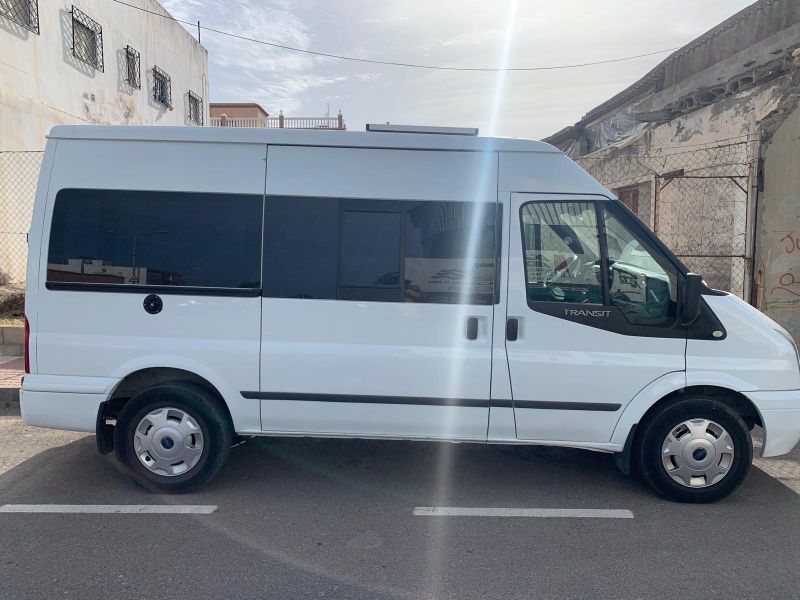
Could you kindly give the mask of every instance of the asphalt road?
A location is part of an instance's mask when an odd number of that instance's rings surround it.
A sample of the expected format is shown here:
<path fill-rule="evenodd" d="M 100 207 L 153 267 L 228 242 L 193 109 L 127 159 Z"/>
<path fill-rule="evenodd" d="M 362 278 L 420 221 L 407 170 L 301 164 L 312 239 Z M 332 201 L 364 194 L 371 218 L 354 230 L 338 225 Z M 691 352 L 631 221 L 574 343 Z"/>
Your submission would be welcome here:
<path fill-rule="evenodd" d="M 228 464 L 214 481 L 195 493 L 178 496 L 155 495 L 131 482 L 111 458 L 97 455 L 91 436 L 39 453 L 0 476 L 0 504 L 69 504 L 216 505 L 212 514 L 0 514 L 0 598 L 489 598 L 796 598 L 800 596 L 800 495 L 755 467 L 741 489 L 725 501 L 710 505 L 683 505 L 661 500 L 642 484 L 619 473 L 609 456 L 576 450 L 421 443 L 330 440 L 256 439 L 232 450 Z M 419 506 L 626 509 L 634 518 L 431 517 L 412 514 Z"/>

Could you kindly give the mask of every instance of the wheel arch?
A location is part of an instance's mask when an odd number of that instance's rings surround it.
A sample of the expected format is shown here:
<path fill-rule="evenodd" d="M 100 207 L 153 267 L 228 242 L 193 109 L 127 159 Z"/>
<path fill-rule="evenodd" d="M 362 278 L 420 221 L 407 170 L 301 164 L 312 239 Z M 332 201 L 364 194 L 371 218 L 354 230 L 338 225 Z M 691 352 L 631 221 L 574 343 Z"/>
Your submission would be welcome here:
<path fill-rule="evenodd" d="M 618 467 L 626 474 L 630 472 L 631 453 L 635 446 L 636 436 L 644 429 L 640 426 L 665 406 L 677 402 L 686 397 L 700 395 L 722 402 L 737 412 L 749 426 L 756 424 L 763 426 L 763 419 L 756 405 L 744 394 L 732 388 L 714 383 L 686 385 L 684 372 L 675 372 L 663 376 L 645 388 L 626 406 L 613 432 L 611 442 L 620 445 L 624 449 L 614 457 Z"/>
<path fill-rule="evenodd" d="M 98 451 L 103 454 L 109 453 L 113 448 L 113 431 L 116 419 L 123 407 L 134 397 L 142 391 L 161 384 L 178 382 L 193 384 L 207 391 L 228 418 L 232 428 L 234 422 L 230 408 L 218 388 L 205 378 L 191 371 L 172 367 L 149 367 L 134 371 L 121 379 L 105 402 L 101 403 L 98 412 L 96 428 L 96 438 Z"/>

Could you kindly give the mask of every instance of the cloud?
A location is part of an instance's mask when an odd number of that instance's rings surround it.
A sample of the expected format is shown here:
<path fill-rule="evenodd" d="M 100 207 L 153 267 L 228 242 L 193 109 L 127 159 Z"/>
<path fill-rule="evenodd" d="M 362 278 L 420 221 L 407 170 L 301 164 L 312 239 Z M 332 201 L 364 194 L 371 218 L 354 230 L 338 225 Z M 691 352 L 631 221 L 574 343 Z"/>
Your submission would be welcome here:
<path fill-rule="evenodd" d="M 324 0 L 160 0 L 176 17 L 240 35 L 288 46 L 380 60 L 460 66 L 495 66 L 500 61 L 510 0 L 441 2 L 426 0 L 351 0 L 335 3 Z M 323 113 L 326 103 L 335 100 L 352 126 L 359 129 L 363 122 L 391 122 L 489 127 L 498 76 L 492 73 L 426 71 L 321 58 L 203 31 L 203 43 L 209 50 L 211 101 L 257 101 L 273 115 L 281 108 L 289 116 L 313 116 Z M 706 0 L 700 12 L 693 0 L 653 0 L 647 3 L 632 3 L 628 0 L 562 0 L 556 4 L 519 1 L 509 66 L 545 66 L 621 57 L 682 45 L 748 4 L 752 0 Z M 568 70 L 507 74 L 497 116 L 498 134 L 541 138 L 578 120 L 587 111 L 635 81 L 661 60 L 661 55 L 610 65 Z M 669 14 L 675 18 L 654 21 L 654 15 Z"/>

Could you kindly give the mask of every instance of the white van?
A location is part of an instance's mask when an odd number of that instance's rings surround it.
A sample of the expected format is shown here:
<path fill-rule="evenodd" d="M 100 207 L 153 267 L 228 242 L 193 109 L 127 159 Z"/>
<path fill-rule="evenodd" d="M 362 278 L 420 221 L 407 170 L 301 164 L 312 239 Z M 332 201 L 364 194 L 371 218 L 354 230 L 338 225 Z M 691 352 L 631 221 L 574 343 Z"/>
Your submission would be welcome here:
<path fill-rule="evenodd" d="M 21 399 L 23 419 L 30 425 L 95 432 L 100 453 L 114 452 L 137 479 L 159 490 L 184 491 L 210 479 L 224 463 L 234 435 L 343 437 L 566 446 L 612 453 L 625 473 L 633 465 L 656 490 L 673 499 L 702 502 L 723 498 L 742 482 L 753 458 L 750 431 L 756 423 L 765 429 L 763 456 L 784 455 L 800 440 L 800 368 L 796 346 L 783 328 L 733 295 L 707 288 L 619 201 L 560 151 L 535 140 L 480 138 L 472 130 L 387 127 L 348 133 L 224 128 L 58 126 L 47 143 L 30 231 L 26 305 L 29 334 Z"/>

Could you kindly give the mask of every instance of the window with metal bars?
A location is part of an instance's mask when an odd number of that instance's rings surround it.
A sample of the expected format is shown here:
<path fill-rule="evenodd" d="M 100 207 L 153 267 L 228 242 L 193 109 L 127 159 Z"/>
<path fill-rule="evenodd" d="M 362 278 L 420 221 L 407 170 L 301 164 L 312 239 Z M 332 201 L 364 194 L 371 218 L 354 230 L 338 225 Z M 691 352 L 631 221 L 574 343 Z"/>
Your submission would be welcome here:
<path fill-rule="evenodd" d="M 203 124 L 203 103 L 202 98 L 190 90 L 187 96 L 187 119 L 191 125 L 192 124 L 202 126 Z"/>
<path fill-rule="evenodd" d="M 168 74 L 156 66 L 153 66 L 153 99 L 157 102 L 162 104 L 172 109 L 171 83 L 171 79 Z"/>
<path fill-rule="evenodd" d="M 125 81 L 132 87 L 136 89 L 141 89 L 140 72 L 140 53 L 130 46 L 126 46 L 125 53 L 125 58 L 126 76 Z"/>
<path fill-rule="evenodd" d="M 0 15 L 34 33 L 39 34 L 38 0 L 0 0 Z"/>
<path fill-rule="evenodd" d="M 73 57 L 102 72 L 104 70 L 102 32 L 102 28 L 99 24 L 73 5 L 71 13 L 72 19 Z"/>

